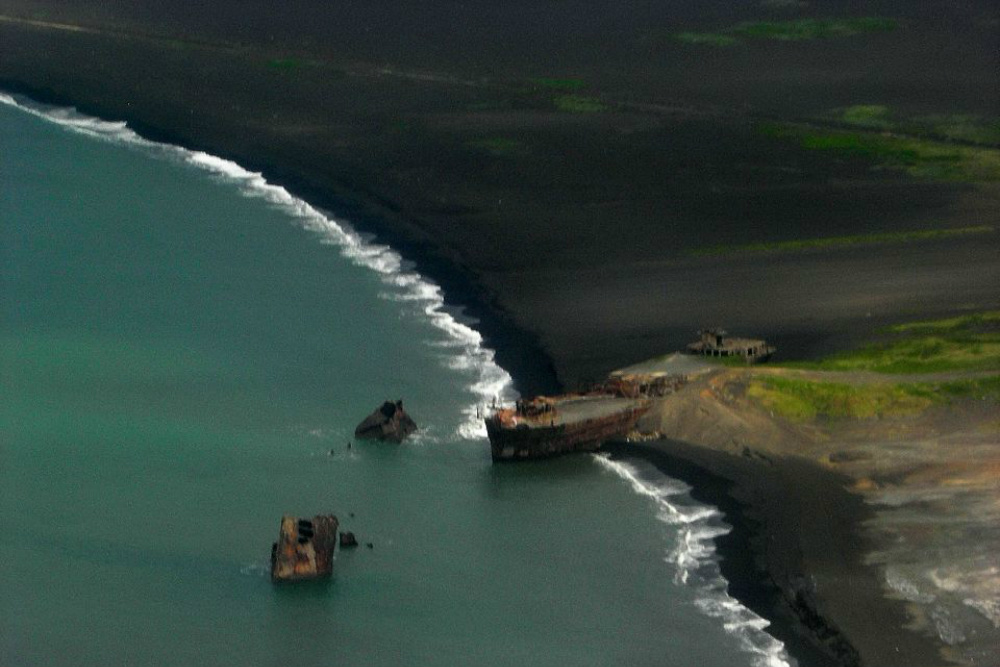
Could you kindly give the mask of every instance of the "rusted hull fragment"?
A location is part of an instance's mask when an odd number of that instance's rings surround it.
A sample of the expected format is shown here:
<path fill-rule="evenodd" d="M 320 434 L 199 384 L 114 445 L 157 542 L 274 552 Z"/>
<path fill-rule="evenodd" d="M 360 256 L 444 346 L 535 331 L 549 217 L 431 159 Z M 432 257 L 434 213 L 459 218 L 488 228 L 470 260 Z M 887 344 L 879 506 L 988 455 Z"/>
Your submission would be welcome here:
<path fill-rule="evenodd" d="M 271 575 L 273 581 L 291 581 L 317 578 L 332 574 L 333 558 L 339 523 L 335 515 L 318 515 L 310 519 L 299 519 L 287 515 L 282 518 L 278 541 L 272 545 L 271 562 Z"/>
<path fill-rule="evenodd" d="M 492 416 L 485 421 L 491 446 L 492 460 L 497 461 L 519 460 L 548 457 L 571 452 L 594 451 L 605 441 L 624 435 L 634 428 L 637 421 L 649 407 L 644 405 L 626 409 L 606 416 L 569 423 L 546 425 L 531 425 L 523 423 L 515 425 L 505 424 L 501 416 Z"/>

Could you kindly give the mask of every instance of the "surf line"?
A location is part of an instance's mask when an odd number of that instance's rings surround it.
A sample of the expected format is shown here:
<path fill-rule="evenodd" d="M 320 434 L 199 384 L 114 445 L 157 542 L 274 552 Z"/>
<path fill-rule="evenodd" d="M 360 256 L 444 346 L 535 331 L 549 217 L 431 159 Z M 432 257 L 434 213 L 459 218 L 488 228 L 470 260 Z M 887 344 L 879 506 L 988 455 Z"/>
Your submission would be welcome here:
<path fill-rule="evenodd" d="M 288 192 L 285 188 L 268 182 L 261 173 L 249 171 L 235 162 L 203 152 L 149 140 L 138 134 L 121 121 L 107 121 L 80 113 L 75 108 L 48 106 L 0 91 L 0 103 L 27 113 L 77 133 L 130 148 L 143 150 L 150 156 L 189 165 L 235 187 L 244 196 L 261 199 L 289 216 L 301 227 L 317 235 L 321 243 L 336 246 L 343 257 L 354 264 L 375 272 L 388 290 L 381 296 L 391 300 L 415 303 L 424 318 L 446 337 L 441 347 L 452 350 L 445 365 L 470 378 L 468 389 L 476 399 L 462 409 L 463 420 L 454 433 L 460 439 L 480 439 L 486 437 L 485 425 L 478 415 L 479 407 L 497 399 L 510 402 L 516 398 L 511 376 L 495 362 L 495 351 L 485 346 L 482 335 L 459 315 L 449 312 L 441 287 L 411 269 L 399 253 L 388 246 L 372 242 L 353 229 L 349 224 L 324 213 Z"/>
<path fill-rule="evenodd" d="M 593 456 L 599 466 L 624 480 L 636 494 L 649 498 L 655 506 L 657 520 L 677 528 L 676 542 L 663 559 L 673 567 L 675 584 L 693 587 L 696 591 L 695 605 L 704 615 L 721 620 L 725 630 L 736 639 L 738 646 L 749 654 L 755 667 L 791 667 L 792 663 L 783 643 L 770 635 L 765 629 L 771 624 L 728 594 L 726 581 L 720 573 L 713 540 L 730 532 L 731 528 L 721 522 L 721 511 L 711 506 L 688 506 L 670 502 L 670 498 L 686 494 L 691 489 L 685 483 L 664 476 L 658 484 L 648 480 L 641 469 L 630 462 L 612 460 L 606 454 L 598 453 Z"/>

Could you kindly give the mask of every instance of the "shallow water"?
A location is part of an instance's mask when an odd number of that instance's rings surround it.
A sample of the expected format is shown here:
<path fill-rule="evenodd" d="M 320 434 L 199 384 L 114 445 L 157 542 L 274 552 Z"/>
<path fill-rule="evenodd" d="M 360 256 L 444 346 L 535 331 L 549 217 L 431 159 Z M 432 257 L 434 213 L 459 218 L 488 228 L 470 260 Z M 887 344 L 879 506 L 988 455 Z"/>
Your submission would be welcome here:
<path fill-rule="evenodd" d="M 302 664 L 544 665 L 783 664 L 782 647 L 759 629 L 767 624 L 726 596 L 710 538 L 727 529 L 714 510 L 691 501 L 684 486 L 634 466 L 583 455 L 524 466 L 493 466 L 475 407 L 496 396 L 511 399 L 510 381 L 472 328 L 444 306 L 439 290 L 410 271 L 392 250 L 376 245 L 237 165 L 203 154 L 143 141 L 126 127 L 0 96 L 0 316 L 0 663 L 7 665 L 241 665 Z M 339 553 L 331 581 L 274 587 L 267 576 L 267 557 L 282 514 L 335 513 L 368 547 Z M 351 441 L 355 425 L 385 398 L 401 398 L 422 430 L 403 446 Z"/>

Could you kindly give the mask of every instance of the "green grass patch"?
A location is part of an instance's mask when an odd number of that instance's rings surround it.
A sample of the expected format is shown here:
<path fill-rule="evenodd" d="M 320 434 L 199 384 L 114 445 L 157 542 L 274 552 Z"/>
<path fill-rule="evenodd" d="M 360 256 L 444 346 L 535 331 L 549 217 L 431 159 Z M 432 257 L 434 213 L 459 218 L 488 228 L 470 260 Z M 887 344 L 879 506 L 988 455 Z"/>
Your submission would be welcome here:
<path fill-rule="evenodd" d="M 495 156 L 507 156 L 525 153 L 526 149 L 525 144 L 517 140 L 505 137 L 490 137 L 466 142 L 465 147 L 475 150 L 483 151 Z"/>
<path fill-rule="evenodd" d="M 283 71 L 298 69 L 305 66 L 306 62 L 299 59 L 291 58 L 281 58 L 268 61 L 267 66 L 272 69 Z"/>
<path fill-rule="evenodd" d="M 995 401 L 1000 400 L 1000 375 L 981 378 L 974 378 L 942 383 L 933 386 L 934 390 L 942 397 L 949 399 L 956 398 L 971 398 L 981 400 L 990 400 Z"/>
<path fill-rule="evenodd" d="M 598 113 L 606 110 L 606 106 L 596 98 L 576 95 L 562 95 L 552 100 L 556 108 L 560 111 L 571 113 Z"/>
<path fill-rule="evenodd" d="M 905 416 L 918 414 L 935 403 L 946 400 L 936 394 L 933 386 L 922 384 L 875 384 L 855 386 L 841 383 L 821 382 L 782 378 L 764 378 L 751 381 L 747 391 L 748 396 L 764 408 L 793 421 L 808 421 L 818 417 L 863 419 L 887 416 Z"/>
<path fill-rule="evenodd" d="M 958 145 L 930 139 L 840 130 L 825 130 L 789 125 L 764 124 L 760 128 L 763 133 L 776 138 L 797 141 L 804 149 L 823 151 L 864 158 L 873 162 L 879 168 L 901 170 L 915 177 L 933 180 L 967 182 L 994 182 L 1000 180 L 1000 149 Z"/>
<path fill-rule="evenodd" d="M 765 378 L 752 380 L 747 390 L 747 396 L 763 408 L 792 421 L 804 422 L 818 418 L 841 419 L 868 419 L 878 417 L 909 416 L 916 415 L 935 405 L 944 405 L 956 400 L 968 399 L 1000 401 L 1000 375 L 983 378 L 973 378 L 941 383 L 909 383 L 854 385 L 783 378 Z"/>
<path fill-rule="evenodd" d="M 743 22 L 717 32 L 689 32 L 675 33 L 675 39 L 690 44 L 703 44 L 715 46 L 729 46 L 744 40 L 765 40 L 793 42 L 856 36 L 864 34 L 889 32 L 897 28 L 897 22 L 891 19 L 876 17 L 859 17 L 844 19 L 815 18 L 779 21 L 763 21 Z"/>
<path fill-rule="evenodd" d="M 887 129 L 893 126 L 889 108 L 881 105 L 854 105 L 841 110 L 837 115 L 837 120 L 854 126 L 875 129 Z"/>
<path fill-rule="evenodd" d="M 902 231 L 843 236 L 756 243 L 743 245 L 722 245 L 696 249 L 689 253 L 693 256 L 712 256 L 757 253 L 777 253 L 892 243 L 905 243 L 945 239 L 973 235 L 995 233 L 995 227 L 987 225 L 957 228 Z"/>
<path fill-rule="evenodd" d="M 946 372 L 1000 371 L 1000 311 L 985 311 L 956 317 L 895 325 L 884 330 L 890 339 L 816 362 L 785 364 L 790 367 L 832 371 L 867 371 L 896 374 Z M 1000 376 L 995 375 L 943 382 L 852 385 L 783 378 L 768 378 L 752 381 L 747 394 L 766 408 L 793 420 L 808 420 L 818 416 L 862 418 L 914 414 L 933 404 L 964 398 L 1000 401 Z"/>
<path fill-rule="evenodd" d="M 541 77 L 529 78 L 529 82 L 538 87 L 560 91 L 578 91 L 588 86 L 583 80 L 576 78 L 561 78 Z"/>
<path fill-rule="evenodd" d="M 817 362 L 805 362 L 786 364 L 790 367 L 835 371 L 866 371 L 904 374 L 967 371 L 1000 371 L 1000 310 L 939 320 L 909 323 L 890 327 L 884 332 L 891 337 L 884 341 L 832 356 Z"/>
<path fill-rule="evenodd" d="M 987 311 L 980 313 L 976 313 L 944 319 L 921 321 L 890 326 L 887 330 L 896 333 L 943 333 L 966 332 L 986 328 L 1000 327 L 1000 311 Z"/>
<path fill-rule="evenodd" d="M 864 347 L 858 350 L 832 356 L 810 366 L 822 370 L 842 371 L 863 370 L 884 373 L 925 373 L 959 371 L 987 371 L 1000 370 L 1000 333 L 963 334 L 910 336 L 900 339 Z"/>
<path fill-rule="evenodd" d="M 964 142 L 989 146 L 1000 144 L 1000 119 L 967 114 L 939 115 L 931 115 L 907 118 L 895 118 L 889 107 L 883 105 L 865 104 L 836 109 L 820 117 L 825 120 L 829 120 L 868 130 L 880 130 L 932 139 Z"/>
<path fill-rule="evenodd" d="M 722 47 L 731 46 L 740 43 L 738 39 L 732 36 L 721 33 L 708 33 L 684 32 L 682 33 L 677 33 L 673 36 L 678 41 L 689 44 L 704 44 Z"/>
<path fill-rule="evenodd" d="M 934 115 L 918 117 L 905 122 L 902 127 L 902 131 L 912 131 L 931 134 L 951 140 L 988 145 L 995 145 L 1000 144 L 1000 119 L 974 115 L 957 114 L 953 115 Z"/>

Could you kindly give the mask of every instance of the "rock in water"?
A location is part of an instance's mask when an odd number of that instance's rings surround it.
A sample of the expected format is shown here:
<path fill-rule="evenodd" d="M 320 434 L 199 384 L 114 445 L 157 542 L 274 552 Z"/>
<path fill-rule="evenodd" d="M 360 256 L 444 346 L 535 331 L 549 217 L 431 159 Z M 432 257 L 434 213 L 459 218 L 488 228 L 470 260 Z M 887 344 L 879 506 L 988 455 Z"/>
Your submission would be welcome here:
<path fill-rule="evenodd" d="M 390 440 L 398 443 L 417 429 L 417 425 L 403 409 L 402 400 L 387 401 L 358 425 L 355 431 L 355 437 L 367 439 Z"/>
<path fill-rule="evenodd" d="M 340 548 L 351 547 L 355 547 L 359 545 L 354 534 L 348 531 L 340 532 Z"/>
<path fill-rule="evenodd" d="M 332 561 L 339 523 L 334 515 L 318 515 L 310 519 L 298 519 L 287 515 L 282 518 L 278 541 L 272 545 L 271 562 L 271 575 L 273 581 L 291 581 L 329 576 L 332 572 Z"/>

